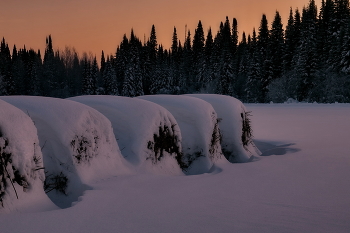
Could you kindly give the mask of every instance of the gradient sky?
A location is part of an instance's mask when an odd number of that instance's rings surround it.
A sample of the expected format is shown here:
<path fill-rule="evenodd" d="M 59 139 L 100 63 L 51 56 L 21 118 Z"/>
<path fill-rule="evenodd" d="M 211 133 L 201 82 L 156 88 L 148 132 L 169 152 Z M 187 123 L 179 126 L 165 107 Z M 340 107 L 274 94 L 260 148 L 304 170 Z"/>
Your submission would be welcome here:
<path fill-rule="evenodd" d="M 132 27 L 136 35 L 143 40 L 145 34 L 147 39 L 153 23 L 156 28 L 158 43 L 163 44 L 166 49 L 170 47 L 174 25 L 177 29 L 179 40 L 184 41 L 185 24 L 192 34 L 198 23 L 201 19 L 205 32 L 211 27 L 215 35 L 221 22 L 228 16 L 231 21 L 235 17 L 238 21 L 238 28 L 241 36 L 243 30 L 249 35 L 254 27 L 258 28 L 263 12 L 267 15 L 270 26 L 277 9 L 279 11 L 285 24 L 288 17 L 290 8 L 302 10 L 303 6 L 308 5 L 308 0 L 179 0 L 175 1 L 165 0 L 29 0 L 0 0 L 0 36 L 5 38 L 11 48 L 16 44 L 17 48 L 23 48 L 24 43 L 27 48 L 39 49 L 43 50 L 45 46 L 45 39 L 47 35 L 52 34 L 54 49 L 63 49 L 66 45 L 75 47 L 79 53 L 91 51 L 99 57 L 102 49 L 107 54 L 114 53 L 122 38 L 125 33 L 129 36 Z M 321 0 L 315 0 L 319 9 Z"/>

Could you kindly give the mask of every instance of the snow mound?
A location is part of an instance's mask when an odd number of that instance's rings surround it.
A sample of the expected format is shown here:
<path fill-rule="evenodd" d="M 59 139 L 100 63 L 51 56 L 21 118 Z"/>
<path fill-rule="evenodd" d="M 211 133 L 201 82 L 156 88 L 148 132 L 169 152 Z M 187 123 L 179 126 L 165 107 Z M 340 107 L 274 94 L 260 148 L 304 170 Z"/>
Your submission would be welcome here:
<path fill-rule="evenodd" d="M 120 151 L 113 132 L 111 124 L 107 118 L 94 109 L 79 103 L 72 101 L 60 99 L 43 97 L 16 96 L 12 97 L 1 97 L 1 99 L 21 109 L 32 118 L 37 129 L 41 148 L 43 155 L 43 159 L 45 170 L 45 190 L 53 202 L 60 207 L 69 207 L 73 201 L 76 201 L 88 187 L 88 184 L 126 171 Z"/>
<path fill-rule="evenodd" d="M 211 104 L 215 110 L 220 120 L 219 123 L 220 131 L 221 129 L 222 139 L 221 144 L 222 150 L 226 158 L 231 162 L 247 162 L 253 156 L 259 156 L 262 154 L 259 150 L 255 145 L 252 139 L 252 131 L 249 118 L 250 114 L 246 109 L 242 102 L 235 98 L 228 96 L 212 94 L 192 94 L 187 96 L 195 97 L 203 100 Z"/>
<path fill-rule="evenodd" d="M 42 154 L 39 146 L 39 142 L 36 129 L 32 120 L 27 115 L 17 108 L 1 100 L 0 101 L 0 211 L 17 209 L 29 203 L 36 204 L 41 200 L 47 199 L 43 189 L 44 176 Z"/>
<path fill-rule="evenodd" d="M 143 100 L 134 98 L 114 96 L 78 96 L 69 99 L 88 105 L 103 113 L 112 123 L 113 129 L 123 156 L 139 172 L 150 172 L 156 174 L 164 174 L 183 175 L 180 165 L 181 157 L 181 133 L 175 118 L 164 108 L 156 104 Z"/>
<path fill-rule="evenodd" d="M 182 136 L 183 162 L 186 167 L 185 172 L 190 175 L 195 174 L 199 174 L 209 172 L 214 163 L 218 163 L 220 161 L 225 161 L 222 155 L 220 141 L 220 131 L 218 125 L 218 121 L 216 113 L 212 106 L 208 103 L 200 99 L 187 96 L 158 95 L 151 96 L 141 96 L 137 98 L 150 101 L 165 107 L 174 116 L 180 127 Z"/>

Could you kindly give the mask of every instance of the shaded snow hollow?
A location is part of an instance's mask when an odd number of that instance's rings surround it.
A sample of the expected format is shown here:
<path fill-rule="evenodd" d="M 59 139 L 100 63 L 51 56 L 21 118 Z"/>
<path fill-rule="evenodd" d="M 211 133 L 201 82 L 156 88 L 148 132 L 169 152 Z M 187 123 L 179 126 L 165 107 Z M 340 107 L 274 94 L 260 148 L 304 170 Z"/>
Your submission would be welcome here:
<path fill-rule="evenodd" d="M 208 172 L 212 169 L 214 164 L 225 163 L 226 160 L 222 154 L 220 142 L 220 133 L 218 125 L 218 119 L 215 111 L 210 104 L 197 98 L 186 96 L 159 95 L 140 96 L 136 98 L 150 101 L 160 105 L 167 109 L 175 118 L 180 128 L 182 137 L 182 146 L 184 158 L 184 162 L 189 166 L 185 173 L 190 175 L 195 174 L 199 174 Z"/>
<path fill-rule="evenodd" d="M 254 143 L 251 137 L 247 138 L 246 139 L 244 135 L 245 131 L 244 123 L 251 124 L 246 122 L 249 121 L 249 113 L 246 108 L 241 101 L 237 99 L 230 96 L 219 95 L 215 94 L 190 94 L 189 96 L 198 98 L 203 100 L 211 104 L 215 110 L 218 116 L 219 120 L 219 125 L 222 137 L 221 144 L 222 150 L 226 158 L 231 162 L 247 162 L 253 158 L 261 155 L 261 153 Z"/>
<path fill-rule="evenodd" d="M 184 175 L 180 167 L 181 161 L 181 133 L 178 125 L 175 119 L 169 111 L 159 105 L 141 99 L 115 96 L 81 96 L 68 99 L 85 104 L 94 108 L 102 113 L 110 120 L 122 154 L 127 161 L 139 172 L 150 172 L 156 174 L 169 174 Z"/>
<path fill-rule="evenodd" d="M 19 108 L 33 120 L 37 129 L 40 145 L 42 151 L 46 177 L 45 186 L 46 191 L 53 202 L 60 207 L 69 207 L 85 190 L 89 188 L 88 185 L 100 179 L 109 177 L 126 172 L 122 157 L 109 120 L 96 110 L 87 106 L 73 101 L 46 97 L 13 96 L 15 97 L 1 97 L 1 99 Z M 36 139 L 36 135 L 31 137 Z"/>

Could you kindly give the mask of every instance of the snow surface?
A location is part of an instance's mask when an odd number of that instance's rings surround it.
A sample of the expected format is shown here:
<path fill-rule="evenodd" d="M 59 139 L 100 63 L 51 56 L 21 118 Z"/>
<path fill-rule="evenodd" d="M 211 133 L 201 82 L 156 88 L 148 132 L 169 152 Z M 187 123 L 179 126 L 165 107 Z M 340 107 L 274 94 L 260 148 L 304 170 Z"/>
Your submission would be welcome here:
<path fill-rule="evenodd" d="M 214 164 L 225 163 L 226 160 L 222 154 L 220 142 L 219 138 L 213 140 L 213 137 L 219 137 L 218 122 L 217 115 L 214 109 L 209 103 L 194 97 L 169 95 L 150 95 L 146 96 L 140 96 L 138 98 L 150 101 L 160 105 L 167 109 L 175 118 L 181 129 L 183 154 L 191 160 L 194 156 L 195 159 L 189 168 L 186 173 L 190 175 L 208 172 L 212 169 Z"/>
<path fill-rule="evenodd" d="M 350 148 L 349 140 L 350 136 L 350 104 L 247 104 L 247 109 L 252 112 L 252 118 L 255 142 L 263 154 L 256 162 L 227 164 L 214 172 L 192 176 L 169 176 L 149 174 L 138 174 L 113 177 L 92 185 L 72 208 L 47 211 L 39 211 L 33 208 L 29 214 L 21 211 L 9 213 L 0 213 L 0 233 L 26 233 L 30 232 L 45 233 L 59 233 L 63 232 L 86 233 L 100 232 L 109 233 L 119 232 L 123 233 L 134 232 L 250 232 L 293 232 L 348 233 L 350 228 L 350 158 L 349 154 Z"/>
<path fill-rule="evenodd" d="M 252 158 L 259 156 L 261 153 L 256 147 L 252 140 L 247 146 L 243 146 L 242 137 L 242 128 L 243 120 L 242 116 L 244 116 L 247 111 L 245 107 L 242 102 L 237 99 L 230 96 L 219 95 L 213 94 L 192 94 L 187 96 L 199 98 L 211 104 L 215 110 L 220 120 L 219 125 L 222 136 L 221 146 L 223 151 L 230 155 L 227 159 L 231 162 L 248 162 Z"/>
<path fill-rule="evenodd" d="M 149 172 L 157 174 L 163 173 L 164 174 L 183 175 L 181 168 L 175 158 L 176 154 L 163 151 L 164 155 L 159 160 L 154 158 L 156 157 L 154 149 L 150 149 L 154 140 L 155 135 L 159 135 L 159 129 L 165 127 L 169 130 L 170 134 L 174 136 L 174 142 L 181 152 L 181 135 L 180 130 L 174 117 L 164 108 L 151 102 L 135 98 L 115 96 L 79 96 L 68 99 L 85 104 L 94 108 L 102 113 L 111 121 L 121 152 L 125 159 L 131 163 L 134 168 L 139 172 Z"/>
<path fill-rule="evenodd" d="M 3 170 L 5 174 L 0 174 L 1 188 L 0 193 L 4 192 L 2 204 L 0 200 L 0 212 L 3 211 L 15 210 L 21 206 L 27 208 L 31 208 L 41 202 L 49 203 L 48 199 L 43 189 L 43 182 L 45 178 L 44 171 L 41 169 L 43 166 L 42 154 L 39 146 L 39 142 L 36 129 L 30 117 L 17 108 L 1 100 L 0 101 L 0 160 L 0 171 Z M 17 171 L 22 178 L 22 182 L 17 182 L 13 181 L 13 187 L 8 176 L 9 175 L 12 181 L 14 180 Z M 5 178 L 6 187 L 1 181 Z M 7 159 L 5 154 L 10 154 L 10 157 Z M 9 161 L 9 163 L 5 163 L 5 159 Z"/>
<path fill-rule="evenodd" d="M 46 179 L 47 183 L 54 183 L 53 178 L 66 176 L 68 179 L 67 187 L 65 193 L 54 190 L 48 192 L 48 195 L 54 203 L 60 207 L 69 207 L 86 189 L 90 189 L 88 185 L 102 179 L 126 172 L 126 168 L 123 164 L 123 159 L 121 155 L 109 120 L 96 110 L 85 105 L 72 101 L 60 99 L 43 97 L 17 96 L 11 97 L 1 97 L 1 99 L 19 108 L 31 117 L 37 128 L 41 150 L 42 150 Z"/>

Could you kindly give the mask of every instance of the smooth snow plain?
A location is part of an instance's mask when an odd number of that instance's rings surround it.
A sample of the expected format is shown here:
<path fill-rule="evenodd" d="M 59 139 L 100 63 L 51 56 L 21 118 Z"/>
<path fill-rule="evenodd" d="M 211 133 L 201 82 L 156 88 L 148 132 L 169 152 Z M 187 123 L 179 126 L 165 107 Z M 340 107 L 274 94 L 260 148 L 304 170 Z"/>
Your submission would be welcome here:
<path fill-rule="evenodd" d="M 0 233 L 55 232 L 227 232 L 349 232 L 350 226 L 350 117 L 350 104 L 246 104 L 248 111 L 252 111 L 252 119 L 255 141 L 262 154 L 259 159 L 248 163 L 225 164 L 213 172 L 189 176 L 178 176 L 147 174 L 120 175 L 91 184 L 91 190 L 87 190 L 72 207 L 64 209 L 57 208 L 46 211 L 36 208 L 8 213 L 0 213 Z"/>

